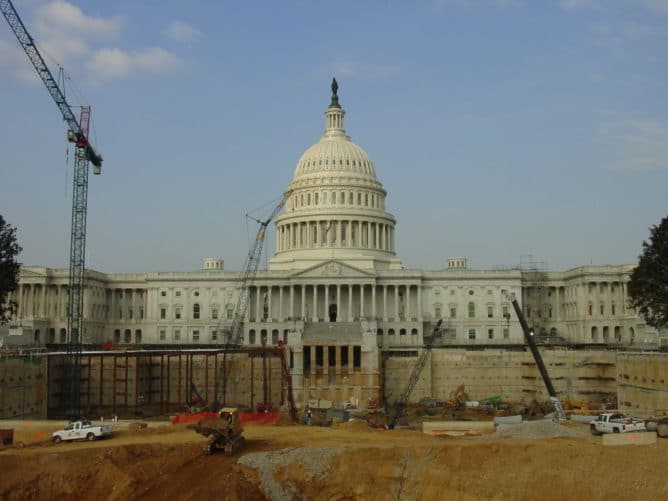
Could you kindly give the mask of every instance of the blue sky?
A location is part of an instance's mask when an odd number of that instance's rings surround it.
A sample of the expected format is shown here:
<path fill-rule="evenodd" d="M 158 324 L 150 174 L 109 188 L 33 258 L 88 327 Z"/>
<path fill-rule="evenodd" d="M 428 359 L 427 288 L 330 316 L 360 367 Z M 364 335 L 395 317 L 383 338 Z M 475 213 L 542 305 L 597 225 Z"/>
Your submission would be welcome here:
<path fill-rule="evenodd" d="M 66 1 L 15 0 L 16 7 L 54 72 L 60 63 L 67 71 L 66 93 L 72 106 L 92 105 L 94 142 L 105 158 L 103 174 L 89 179 L 87 267 L 106 272 L 179 271 L 200 269 L 204 257 L 223 257 L 228 271 L 240 269 L 256 228 L 244 215 L 265 216 L 291 180 L 298 157 L 322 134 L 332 75 L 337 78 L 349 136 L 369 154 L 388 193 L 387 208 L 397 218 L 397 252 L 406 268 L 441 269 L 449 256 L 466 256 L 473 268 L 517 265 L 528 255 L 556 270 L 589 264 L 635 263 L 649 228 L 668 214 L 668 0 L 582 0 L 280 1 Z M 0 214 L 17 227 L 25 265 L 68 266 L 72 166 L 62 119 L 3 18 L 0 24 L 0 150 Z M 265 246 L 273 254 L 272 237 Z"/>

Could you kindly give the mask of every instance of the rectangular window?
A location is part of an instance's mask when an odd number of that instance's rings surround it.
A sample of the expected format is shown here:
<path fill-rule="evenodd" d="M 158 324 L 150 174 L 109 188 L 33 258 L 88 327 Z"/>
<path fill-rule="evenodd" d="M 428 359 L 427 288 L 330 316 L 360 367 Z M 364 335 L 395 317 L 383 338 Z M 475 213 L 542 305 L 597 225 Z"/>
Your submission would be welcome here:
<path fill-rule="evenodd" d="M 450 310 L 450 316 L 451 318 L 455 318 L 456 316 L 456 307 L 451 307 Z"/>
<path fill-rule="evenodd" d="M 435 306 L 434 313 L 435 318 L 440 318 L 441 316 L 441 308 Z"/>
<path fill-rule="evenodd" d="M 508 306 L 503 306 L 502 310 L 503 316 L 504 318 L 509 319 L 510 315 Z"/>
<path fill-rule="evenodd" d="M 214 329 L 214 330 L 211 331 L 211 339 L 212 341 L 216 341 L 218 337 L 218 331 Z"/>
<path fill-rule="evenodd" d="M 589 304 L 588 306 L 588 310 L 590 317 L 593 313 L 593 308 L 591 304 Z"/>
<path fill-rule="evenodd" d="M 604 315 L 604 311 L 605 309 L 604 304 L 601 304 L 600 307 L 600 311 L 601 315 Z"/>
<path fill-rule="evenodd" d="M 139 318 L 142 319 L 144 318 L 144 312 L 143 308 L 140 308 L 139 311 Z"/>
<path fill-rule="evenodd" d="M 549 318 L 552 318 L 553 311 L 551 306 L 550 308 L 549 306 L 548 313 Z"/>
<path fill-rule="evenodd" d="M 175 307 L 175 319 L 181 319 L 181 307 L 177 307 L 179 306 Z"/>
<path fill-rule="evenodd" d="M 166 291 L 161 291 L 161 296 L 164 297 L 166 296 Z"/>
<path fill-rule="evenodd" d="M 504 328 L 503 331 L 503 338 L 505 339 L 509 339 L 509 328 Z"/>
<path fill-rule="evenodd" d="M 494 330 L 495 329 L 492 328 L 488 329 L 488 339 L 494 339 Z"/>
<path fill-rule="evenodd" d="M 176 341 L 180 341 L 181 337 L 181 333 L 180 329 L 175 329 L 174 332 L 174 340 Z"/>
<path fill-rule="evenodd" d="M 487 309 L 487 314 L 488 318 L 493 318 L 493 306 L 489 305 Z"/>
<path fill-rule="evenodd" d="M 218 319 L 218 308 L 216 307 L 212 307 L 211 314 L 211 318 L 214 319 Z"/>
<path fill-rule="evenodd" d="M 165 341 L 166 339 L 166 330 L 164 329 L 160 329 L 159 332 L 159 340 L 161 341 Z"/>
<path fill-rule="evenodd" d="M 133 310 L 131 307 L 128 312 L 128 318 L 131 319 L 133 318 Z"/>
<path fill-rule="evenodd" d="M 192 338 L 193 342 L 198 342 L 200 338 L 200 334 L 199 330 L 193 330 L 192 333 Z"/>
<path fill-rule="evenodd" d="M 160 307 L 160 319 L 166 319 L 166 308 L 162 307 L 161 309 Z"/>
<path fill-rule="evenodd" d="M 475 340 L 476 338 L 476 330 L 474 329 L 469 329 L 468 334 L 469 341 L 470 340 Z"/>
<path fill-rule="evenodd" d="M 180 297 L 181 295 L 181 291 L 176 291 L 175 295 L 177 296 L 175 297 Z"/>
<path fill-rule="evenodd" d="M 232 320 L 233 316 L 233 310 L 231 309 L 227 309 L 226 314 L 226 316 L 228 320 Z"/>
<path fill-rule="evenodd" d="M 611 307 L 611 314 L 614 315 L 616 314 L 616 308 L 615 304 L 612 304 Z"/>

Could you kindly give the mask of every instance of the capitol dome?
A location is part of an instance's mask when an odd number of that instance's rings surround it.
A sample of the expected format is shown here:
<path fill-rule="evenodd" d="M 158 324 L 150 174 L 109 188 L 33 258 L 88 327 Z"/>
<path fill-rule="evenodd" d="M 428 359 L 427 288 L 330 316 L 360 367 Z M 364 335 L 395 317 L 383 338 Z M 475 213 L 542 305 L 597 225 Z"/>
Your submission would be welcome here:
<path fill-rule="evenodd" d="M 386 192 L 377 178 L 374 163 L 364 150 L 351 141 L 344 128 L 345 111 L 338 102 L 338 84 L 334 78 L 332 85 L 331 103 L 325 112 L 325 131 L 317 143 L 307 149 L 298 160 L 293 177 L 286 191 L 288 195 L 283 213 L 276 220 L 277 243 L 275 256 L 270 260 L 269 267 L 274 270 L 304 269 L 327 260 L 346 262 L 359 268 L 392 269 L 400 267 L 400 263 L 394 252 L 394 236 L 395 218 L 385 210 Z"/>

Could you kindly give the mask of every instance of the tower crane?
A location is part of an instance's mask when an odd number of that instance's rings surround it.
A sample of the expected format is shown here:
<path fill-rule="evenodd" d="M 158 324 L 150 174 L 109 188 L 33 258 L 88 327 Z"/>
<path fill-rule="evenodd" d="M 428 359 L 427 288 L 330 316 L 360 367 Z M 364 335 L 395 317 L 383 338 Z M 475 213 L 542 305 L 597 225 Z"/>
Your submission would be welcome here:
<path fill-rule="evenodd" d="M 0 9 L 27 56 L 56 104 L 69 128 L 68 139 L 76 145 L 73 178 L 73 194 L 71 224 L 69 279 L 67 346 L 64 379 L 64 396 L 67 418 L 76 419 L 81 416 L 80 395 L 80 381 L 81 353 L 83 337 L 83 298 L 88 178 L 88 164 L 92 162 L 94 174 L 101 174 L 102 156 L 93 148 L 88 139 L 90 116 L 90 106 L 82 106 L 79 122 L 37 48 L 34 41 L 10 0 L 0 0 Z"/>

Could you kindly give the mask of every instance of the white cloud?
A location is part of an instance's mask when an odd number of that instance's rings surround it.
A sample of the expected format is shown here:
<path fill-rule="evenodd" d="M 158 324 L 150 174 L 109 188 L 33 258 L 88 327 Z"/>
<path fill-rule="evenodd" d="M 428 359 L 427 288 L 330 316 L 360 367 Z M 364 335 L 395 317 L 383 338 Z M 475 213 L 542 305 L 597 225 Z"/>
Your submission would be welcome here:
<path fill-rule="evenodd" d="M 87 16 L 80 8 L 62 0 L 55 0 L 39 8 L 36 13 L 35 26 L 38 32 L 48 35 L 62 34 L 67 33 L 71 35 L 82 35 L 95 38 L 115 38 L 119 35 L 121 27 L 121 18 L 117 16 L 107 18 Z"/>
<path fill-rule="evenodd" d="M 127 77 L 143 72 L 154 73 L 172 73 L 180 71 L 184 65 L 183 61 L 175 55 L 161 48 L 156 47 L 133 52 L 127 52 L 117 48 L 103 49 L 96 51 L 88 63 L 88 69 L 96 80 L 113 79 Z"/>
<path fill-rule="evenodd" d="M 202 37 L 202 33 L 192 26 L 177 20 L 172 22 L 166 29 L 166 33 L 168 37 L 174 40 L 182 42 L 192 42 L 196 41 Z"/>
<path fill-rule="evenodd" d="M 656 120 L 644 118 L 608 118 L 600 125 L 600 137 L 614 157 L 609 167 L 617 169 L 635 169 L 639 170 L 652 169 L 668 170 L 668 124 Z"/>

